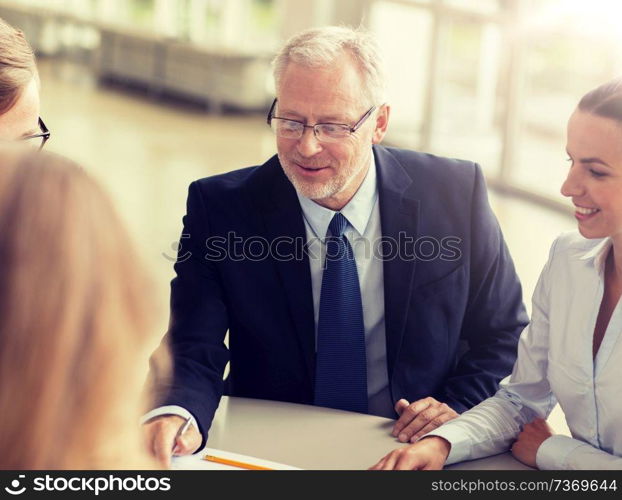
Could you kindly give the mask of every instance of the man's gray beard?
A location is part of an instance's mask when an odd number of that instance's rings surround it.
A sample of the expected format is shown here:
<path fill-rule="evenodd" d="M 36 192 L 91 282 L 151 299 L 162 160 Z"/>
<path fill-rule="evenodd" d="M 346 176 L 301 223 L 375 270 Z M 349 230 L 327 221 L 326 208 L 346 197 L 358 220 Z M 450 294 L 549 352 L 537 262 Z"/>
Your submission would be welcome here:
<path fill-rule="evenodd" d="M 322 184 L 308 183 L 301 181 L 291 172 L 290 167 L 285 166 L 290 164 L 286 162 L 279 156 L 279 160 L 281 164 L 283 171 L 298 193 L 302 196 L 312 200 L 322 200 L 333 196 L 343 190 L 347 182 L 340 186 L 342 180 L 338 177 L 334 177 Z"/>

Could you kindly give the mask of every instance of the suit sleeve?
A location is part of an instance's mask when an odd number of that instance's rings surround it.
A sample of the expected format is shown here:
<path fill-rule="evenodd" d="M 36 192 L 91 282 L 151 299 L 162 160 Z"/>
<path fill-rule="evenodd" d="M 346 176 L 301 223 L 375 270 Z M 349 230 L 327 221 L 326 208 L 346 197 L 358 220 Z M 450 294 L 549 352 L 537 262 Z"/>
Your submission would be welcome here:
<path fill-rule="evenodd" d="M 172 354 L 173 368 L 172 376 L 165 382 L 156 382 L 156 394 L 161 405 L 176 405 L 188 410 L 197 420 L 205 444 L 207 434 L 224 389 L 223 374 L 230 355 L 224 341 L 228 326 L 228 313 L 221 280 L 216 264 L 206 259 L 206 242 L 210 235 L 208 211 L 199 186 L 196 182 L 190 185 L 182 235 L 175 268 L 176 276 L 171 283 L 171 314 L 169 328 L 165 340 Z M 152 357 L 152 375 L 155 362 Z"/>
<path fill-rule="evenodd" d="M 461 331 L 461 341 L 469 347 L 458 361 L 445 386 L 444 401 L 457 411 L 462 412 L 472 407 L 496 392 L 499 382 L 511 372 L 517 353 L 517 341 L 528 320 L 522 298 L 522 289 L 499 225 L 488 203 L 485 183 L 480 167 L 476 164 L 472 194 L 470 243 L 470 272 L 469 295 Z"/>

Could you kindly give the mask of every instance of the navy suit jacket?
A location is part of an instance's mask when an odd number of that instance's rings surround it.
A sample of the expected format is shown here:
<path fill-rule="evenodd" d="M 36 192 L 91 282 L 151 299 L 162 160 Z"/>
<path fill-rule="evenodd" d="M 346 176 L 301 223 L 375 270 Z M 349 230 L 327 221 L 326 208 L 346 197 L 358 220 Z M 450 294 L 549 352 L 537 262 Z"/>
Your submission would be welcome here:
<path fill-rule="evenodd" d="M 312 404 L 314 391 L 315 331 L 310 268 L 304 249 L 306 233 L 298 197 L 275 156 L 262 165 L 198 180 L 190 185 L 181 243 L 172 284 L 170 328 L 167 337 L 174 358 L 174 372 L 170 381 L 158 385 L 159 403 L 183 406 L 195 416 L 205 439 L 222 394 Z M 527 323 L 519 280 L 497 222 L 489 206 L 483 176 L 477 164 L 375 145 L 382 237 L 404 242 L 401 255 L 395 255 L 396 244 L 387 246 L 383 262 L 388 373 L 393 401 L 403 398 L 413 401 L 429 395 L 462 412 L 495 393 L 500 380 L 509 374 L 515 360 L 518 337 Z M 228 360 L 231 368 L 226 382 L 222 377 Z M 227 330 L 229 348 L 224 344 Z"/>

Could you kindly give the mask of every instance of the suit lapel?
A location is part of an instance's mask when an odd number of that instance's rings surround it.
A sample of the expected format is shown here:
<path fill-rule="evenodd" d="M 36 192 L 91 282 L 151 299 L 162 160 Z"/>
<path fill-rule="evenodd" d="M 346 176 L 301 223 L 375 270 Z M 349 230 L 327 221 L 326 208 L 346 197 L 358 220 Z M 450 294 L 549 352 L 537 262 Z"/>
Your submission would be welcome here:
<path fill-rule="evenodd" d="M 298 243 L 290 245 L 284 244 L 278 248 L 281 254 L 285 253 L 282 249 L 292 249 L 296 254 L 294 259 L 282 259 L 272 256 L 287 302 L 292 321 L 294 325 L 310 382 L 313 384 L 315 367 L 315 326 L 310 268 L 307 254 L 303 250 L 303 246 L 306 242 L 306 233 L 300 205 L 293 186 L 284 174 L 278 161 L 275 156 L 264 166 L 265 174 L 254 197 L 255 205 L 259 210 L 267 239 L 272 242 L 277 238 L 286 238 Z"/>
<path fill-rule="evenodd" d="M 413 182 L 401 165 L 390 152 L 381 147 L 373 147 L 377 169 L 381 224 L 383 238 L 390 238 L 393 242 L 400 242 L 400 233 L 416 240 L 418 229 L 419 202 L 407 193 Z M 263 222 L 266 236 L 270 242 L 279 237 L 286 237 L 306 243 L 306 233 L 301 210 L 294 188 L 284 174 L 275 156 L 263 168 L 262 177 L 253 196 L 253 201 Z M 315 326 L 310 269 L 307 255 L 303 252 L 302 258 L 287 259 L 273 259 L 286 298 L 311 385 L 313 384 L 315 369 Z M 386 253 L 383 265 L 386 339 L 389 377 L 391 379 L 401 344 L 408 314 L 416 260 L 397 257 L 387 258 Z"/>
<path fill-rule="evenodd" d="M 391 379 L 401 345 L 407 319 L 416 263 L 414 258 L 406 259 L 403 255 L 403 250 L 396 256 L 386 255 L 391 247 L 394 253 L 399 245 L 404 248 L 403 237 L 410 237 L 416 240 L 418 231 L 419 201 L 407 195 L 412 181 L 396 158 L 387 150 L 381 147 L 373 147 L 377 167 L 382 239 L 389 239 L 392 245 L 385 245 L 383 255 L 385 322 L 389 379 Z M 408 255 L 413 253 L 412 245 L 408 246 Z"/>

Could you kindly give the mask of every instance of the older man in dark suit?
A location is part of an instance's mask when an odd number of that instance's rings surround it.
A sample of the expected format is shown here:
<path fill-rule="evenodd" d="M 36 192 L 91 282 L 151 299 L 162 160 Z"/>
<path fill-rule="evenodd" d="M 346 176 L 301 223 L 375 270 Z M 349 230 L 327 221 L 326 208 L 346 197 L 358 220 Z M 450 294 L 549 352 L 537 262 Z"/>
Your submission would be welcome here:
<path fill-rule="evenodd" d="M 379 146 L 386 132 L 390 109 L 385 102 L 381 62 L 372 37 L 346 28 L 322 28 L 303 32 L 289 41 L 274 60 L 277 96 L 267 119 L 276 136 L 278 154 L 264 164 L 197 181 L 190 186 L 182 243 L 172 284 L 172 316 L 168 337 L 175 363 L 172 381 L 159 387 L 163 405 L 146 415 L 146 432 L 154 453 L 166 462 L 173 453 L 188 454 L 204 444 L 221 394 L 312 404 L 398 418 L 392 433 L 402 441 L 413 440 L 493 394 L 515 361 L 517 338 L 527 322 L 519 282 L 496 219 L 490 209 L 480 168 L 472 163 Z M 181 436 L 177 435 L 184 418 L 195 423 Z M 231 363 L 229 377 L 222 381 L 227 361 Z M 223 343 L 229 330 L 229 348 Z"/>

